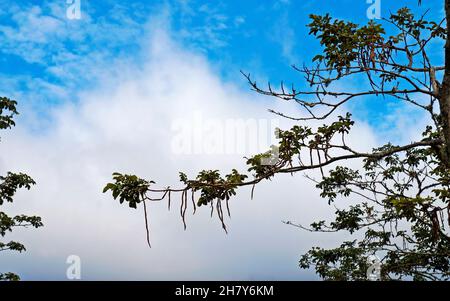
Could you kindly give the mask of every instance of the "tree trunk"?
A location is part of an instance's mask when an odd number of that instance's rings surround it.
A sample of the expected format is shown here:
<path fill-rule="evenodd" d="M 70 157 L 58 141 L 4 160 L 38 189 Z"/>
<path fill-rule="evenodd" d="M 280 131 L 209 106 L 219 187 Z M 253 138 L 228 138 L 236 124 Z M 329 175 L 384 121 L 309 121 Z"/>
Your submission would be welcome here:
<path fill-rule="evenodd" d="M 446 25 L 447 29 L 447 38 L 445 46 L 445 71 L 442 86 L 439 93 L 439 99 L 441 118 L 443 134 L 445 142 L 445 146 L 442 150 L 444 162 L 446 166 L 450 167 L 450 40 L 448 36 L 450 32 L 450 0 L 445 0 Z"/>

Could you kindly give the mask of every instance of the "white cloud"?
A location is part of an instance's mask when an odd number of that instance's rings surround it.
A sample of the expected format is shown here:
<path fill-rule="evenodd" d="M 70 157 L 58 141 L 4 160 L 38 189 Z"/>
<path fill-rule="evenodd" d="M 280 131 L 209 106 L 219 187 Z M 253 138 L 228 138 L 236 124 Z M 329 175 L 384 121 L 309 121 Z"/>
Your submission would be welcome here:
<path fill-rule="evenodd" d="M 12 131 L 2 134 L 0 171 L 15 170 L 27 171 L 39 184 L 30 191 L 20 192 L 14 205 L 5 207 L 10 211 L 42 215 L 46 227 L 38 230 L 21 229 L 9 236 L 24 241 L 29 251 L 23 254 L 1 254 L 0 263 L 1 269 L 19 272 L 25 279 L 65 279 L 66 257 L 74 253 L 82 258 L 82 279 L 145 279 L 149 280 L 180 279 L 308 279 L 316 277 L 298 268 L 297 262 L 300 255 L 314 245 L 331 245 L 339 239 L 335 236 L 306 233 L 282 224 L 281 220 L 289 219 L 306 223 L 329 214 L 331 209 L 319 196 L 313 185 L 301 176 L 281 176 L 256 188 L 254 200 L 250 200 L 250 189 L 242 189 L 231 202 L 232 220 L 227 219 L 229 234 L 223 233 L 217 218 L 209 218 L 209 208 L 200 208 L 194 217 L 188 216 L 188 231 L 183 231 L 176 204 L 180 201 L 173 196 L 173 209 L 168 213 L 166 203 L 150 204 L 149 213 L 153 249 L 146 246 L 142 207 L 135 210 L 121 206 L 109 196 L 100 192 L 114 171 L 130 172 L 156 181 L 161 186 L 177 183 L 177 171 L 182 170 L 191 175 L 204 168 L 215 168 L 227 171 L 234 167 L 244 167 L 242 156 L 222 155 L 176 155 L 171 152 L 171 125 L 173 121 L 197 110 L 212 118 L 275 118 L 266 111 L 267 107 L 294 112 L 294 108 L 240 90 L 230 82 L 224 82 L 212 72 L 205 58 L 187 51 L 172 41 L 162 23 L 158 23 L 159 29 L 151 31 L 148 49 L 148 61 L 143 65 L 128 65 L 118 83 L 113 85 L 105 76 L 103 84 L 95 90 L 79 91 L 77 104 L 68 104 L 54 109 L 52 127 L 45 132 L 37 134 L 20 125 Z M 365 126 L 356 127 L 354 143 L 362 147 L 374 144 L 372 132 Z M 35 118 L 29 110 L 22 118 Z M 290 125 L 286 120 L 279 120 L 282 127 Z"/>

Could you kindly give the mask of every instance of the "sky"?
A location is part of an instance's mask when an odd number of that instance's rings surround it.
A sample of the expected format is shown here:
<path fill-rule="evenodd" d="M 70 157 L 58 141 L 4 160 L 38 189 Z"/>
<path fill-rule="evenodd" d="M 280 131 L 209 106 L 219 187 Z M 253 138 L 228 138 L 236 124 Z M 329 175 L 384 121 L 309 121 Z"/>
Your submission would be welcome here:
<path fill-rule="evenodd" d="M 250 191 L 242 189 L 231 203 L 232 218 L 226 220 L 230 233 L 225 234 L 216 218 L 210 219 L 208 210 L 203 208 L 188 218 L 188 229 L 184 231 L 176 209 L 167 210 L 166 204 L 150 204 L 152 250 L 146 245 L 142 211 L 125 208 L 100 191 L 115 171 L 134 173 L 165 186 L 177 184 L 179 170 L 191 175 L 202 169 L 230 170 L 235 167 L 244 168 L 242 157 L 264 149 L 261 145 L 269 145 L 274 126 L 289 127 L 293 123 L 266 112 L 273 109 L 294 114 L 302 114 L 297 106 L 254 94 L 239 71 L 250 73 L 257 82 L 301 82 L 301 77 L 289 65 L 308 63 L 320 49 L 319 43 L 307 33 L 308 15 L 329 13 L 336 17 L 362 24 L 368 21 L 367 10 L 370 5 L 365 0 L 317 1 L 270 0 L 264 1 L 140 1 L 126 2 L 80 0 L 80 19 L 74 18 L 67 10 L 72 4 L 62 1 L 4 1 L 0 2 L 0 38 L 2 42 L 0 61 L 0 94 L 18 100 L 19 114 L 16 129 L 1 134 L 0 173 L 10 170 L 28 172 L 38 183 L 32 190 L 18 192 L 16 203 L 4 206 L 8 213 L 16 212 L 41 215 L 45 226 L 40 229 L 20 229 L 5 238 L 22 240 L 28 249 L 24 254 L 9 253 L 0 255 L 0 271 L 15 271 L 25 280 L 67 280 L 67 257 L 74 254 L 81 259 L 81 280 L 302 280 L 317 279 L 313 272 L 298 269 L 299 256 L 313 246 L 331 247 L 340 242 L 344 236 L 307 233 L 283 224 L 282 220 L 298 221 L 307 224 L 332 212 L 313 185 L 301 175 L 279 177 L 256 188 L 255 197 L 250 200 Z M 343 108 L 340 114 L 350 110 L 358 120 L 350 140 L 357 148 L 367 149 L 388 141 L 408 142 L 417 137 L 416 127 L 424 127 L 427 121 L 419 112 L 401 103 L 368 99 Z M 243 122 L 258 124 L 246 137 L 260 135 L 262 143 L 240 149 L 235 133 L 217 140 L 229 122 Z M 409 3 L 417 13 L 429 9 L 432 16 L 442 16 L 441 1 L 431 0 L 418 9 L 414 1 L 391 1 L 381 0 L 381 17 Z M 442 59 L 438 50 L 433 58 Z M 361 84 L 345 83 L 352 88 Z"/>

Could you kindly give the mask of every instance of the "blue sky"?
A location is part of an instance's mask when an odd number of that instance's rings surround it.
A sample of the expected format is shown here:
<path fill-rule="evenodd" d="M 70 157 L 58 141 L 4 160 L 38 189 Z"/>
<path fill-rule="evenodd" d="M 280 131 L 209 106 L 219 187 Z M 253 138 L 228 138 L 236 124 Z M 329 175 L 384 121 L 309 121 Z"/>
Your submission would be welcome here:
<path fill-rule="evenodd" d="M 243 190 L 232 203 L 232 220 L 228 220 L 229 235 L 222 234 L 220 224 L 201 209 L 195 218 L 189 217 L 188 231 L 183 231 L 176 212 L 168 212 L 164 204 L 151 207 L 152 250 L 148 250 L 144 237 L 141 212 L 122 207 L 100 191 L 114 171 L 132 172 L 165 185 L 176 184 L 179 169 L 191 174 L 205 168 L 229 169 L 243 166 L 242 154 L 225 155 L 221 154 L 180 155 L 173 152 L 173 123 L 182 120 L 188 129 L 193 115 L 198 111 L 218 122 L 227 118 L 272 120 L 267 108 L 281 109 L 296 115 L 298 108 L 252 93 L 239 71 L 249 72 L 260 82 L 301 82 L 300 75 L 290 69 L 290 65 L 307 63 L 320 49 L 319 43 L 307 34 L 308 15 L 325 13 L 361 24 L 368 21 L 366 11 L 369 5 L 365 0 L 315 0 L 167 1 L 97 1 L 81 0 L 81 20 L 71 20 L 66 17 L 67 1 L 2 1 L 0 5 L 0 82 L 0 94 L 19 100 L 20 115 L 15 130 L 2 133 L 0 171 L 25 171 L 35 178 L 38 184 L 32 191 L 19 192 L 15 206 L 7 205 L 8 212 L 40 214 L 46 226 L 36 231 L 23 229 L 14 232 L 11 237 L 25 242 L 28 251 L 23 254 L 8 253 L 0 255 L 0 268 L 20 273 L 24 279 L 65 279 L 66 257 L 72 254 L 79 255 L 83 263 L 83 279 L 194 280 L 204 279 L 219 280 L 316 279 L 311 271 L 302 271 L 297 266 L 299 255 L 314 245 L 335 246 L 343 237 L 305 233 L 282 224 L 281 219 L 311 223 L 313 218 L 330 216 L 330 209 L 311 184 L 301 176 L 282 176 L 256 189 L 255 200 L 249 200 L 249 191 Z M 345 108 L 352 111 L 358 120 L 349 143 L 366 150 L 390 139 L 411 140 L 427 121 L 416 111 L 402 104 L 369 98 Z M 411 4 L 416 13 L 430 7 L 430 17 L 442 16 L 441 0 L 425 1 L 422 8 L 416 9 L 416 1 L 381 1 L 382 17 L 406 4 Z M 364 82 L 351 82 L 347 88 L 358 88 Z M 433 59 L 442 59 L 438 44 Z M 281 127 L 291 126 L 286 120 L 279 120 Z"/>
<path fill-rule="evenodd" d="M 320 44 L 308 34 L 309 14 L 320 14 L 329 13 L 336 17 L 362 24 L 368 21 L 366 11 L 370 5 L 363 1 L 342 0 L 306 1 L 283 0 L 269 1 L 227 1 L 207 2 L 194 0 L 172 1 L 134 1 L 130 3 L 119 3 L 115 1 L 97 1 L 81 0 L 82 19 L 69 21 L 65 14 L 68 5 L 61 1 L 3 1 L 1 5 L 0 35 L 4 43 L 0 63 L 0 75 L 5 81 L 0 90 L 6 94 L 16 96 L 24 102 L 31 102 L 45 115 L 44 108 L 69 101 L 78 101 L 74 96 L 80 87 L 87 88 L 97 85 L 98 72 L 88 68 L 101 68 L 109 63 L 113 64 L 119 61 L 132 61 L 137 64 L 146 59 L 142 51 L 145 33 L 152 18 L 165 14 L 173 38 L 187 48 L 204 55 L 222 77 L 244 87 L 246 83 L 240 74 L 239 69 L 254 74 L 256 79 L 277 83 L 283 80 L 301 85 L 300 75 L 290 69 L 290 65 L 308 63 L 315 54 L 320 52 Z M 384 102 L 368 102 L 369 114 L 364 106 L 358 107 L 371 123 L 379 122 L 382 115 L 391 108 Z M 387 17 L 389 12 L 415 1 L 381 1 L 381 12 L 383 17 Z M 429 8 L 432 16 L 441 15 L 440 1 L 428 1 L 418 10 L 415 2 L 412 6 L 417 13 Z M 30 78 L 37 82 L 31 85 Z"/>

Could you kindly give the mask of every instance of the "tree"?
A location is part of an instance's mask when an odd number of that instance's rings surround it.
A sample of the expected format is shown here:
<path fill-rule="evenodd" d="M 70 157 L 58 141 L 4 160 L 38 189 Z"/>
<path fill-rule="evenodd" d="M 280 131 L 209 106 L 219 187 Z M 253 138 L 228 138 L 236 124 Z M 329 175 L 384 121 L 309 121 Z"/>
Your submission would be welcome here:
<path fill-rule="evenodd" d="M 35 181 L 30 177 L 23 173 L 15 173 L 9 172 L 4 176 L 0 176 L 0 206 L 4 205 L 6 201 L 12 203 L 17 190 L 23 188 L 30 190 L 32 185 L 35 185 Z M 23 215 L 9 216 L 4 212 L 0 210 L 0 236 L 3 237 L 9 232 L 18 227 L 27 227 L 31 226 L 37 228 L 43 226 L 43 224 L 40 217 Z M 17 102 L 5 97 L 0 97 L 0 129 L 8 129 L 16 125 L 12 118 L 18 113 L 16 108 Z M 19 242 L 15 241 L 4 242 L 0 241 L 0 251 L 6 251 L 8 250 L 21 252 L 26 250 L 24 245 Z M 16 274 L 9 272 L 0 273 L 0 280 L 20 280 L 20 277 Z"/>
<path fill-rule="evenodd" d="M 113 197 L 133 208 L 142 202 L 145 213 L 148 234 L 146 202 L 167 199 L 170 209 L 171 193 L 181 193 L 180 213 L 183 221 L 188 204 L 188 192 L 191 196 L 192 206 L 210 206 L 212 214 L 215 210 L 225 230 L 223 207 L 229 212 L 228 202 L 240 186 L 252 186 L 252 191 L 258 183 L 283 173 L 295 173 L 316 169 L 321 170 L 322 178 L 315 181 L 321 196 L 334 205 L 342 198 L 351 198 L 358 202 L 344 209 L 336 209 L 334 219 L 317 221 L 307 227 L 290 222 L 284 223 L 315 232 L 329 232 L 346 231 L 355 238 L 333 249 L 313 248 L 300 258 L 300 268 L 314 268 L 319 276 L 328 280 L 365 280 L 369 265 L 367 258 L 374 254 L 382 259 L 381 279 L 450 280 L 450 47 L 450 41 L 447 36 L 450 26 L 445 20 L 450 18 L 450 0 L 445 0 L 446 19 L 436 21 L 427 19 L 427 14 L 415 16 L 409 8 L 403 8 L 380 21 L 371 21 L 364 25 L 334 19 L 329 15 L 311 15 L 310 34 L 317 38 L 324 51 L 313 58 L 313 67 L 292 67 L 304 76 L 307 88 L 286 87 L 283 83 L 276 90 L 270 86 L 263 88 L 250 78 L 250 74 L 243 74 L 253 90 L 264 95 L 295 102 L 304 109 L 308 117 L 295 117 L 272 111 L 274 114 L 297 121 L 297 125 L 288 130 L 278 130 L 279 143 L 269 151 L 247 159 L 249 175 L 233 169 L 230 174 L 223 176 L 216 170 L 203 170 L 192 180 L 184 173 L 180 173 L 181 188 L 154 188 L 153 183 L 133 175 L 113 174 L 113 182 L 106 185 L 104 192 L 111 190 Z M 369 151 L 360 151 L 349 146 L 346 139 L 354 124 L 351 113 L 335 116 L 348 102 L 370 97 L 399 100 L 424 111 L 429 117 L 429 125 L 421 131 L 422 139 L 403 145 L 386 144 Z M 345 79 L 354 79 L 367 84 L 363 90 L 343 91 L 334 84 Z M 445 42 L 445 63 L 429 55 L 429 50 Z M 308 120 L 322 120 L 327 123 L 317 128 L 308 127 Z M 361 162 L 361 169 L 352 169 L 345 165 L 350 160 Z M 194 193 L 201 193 L 196 201 Z"/>

